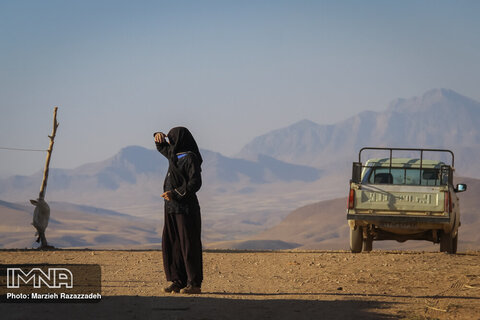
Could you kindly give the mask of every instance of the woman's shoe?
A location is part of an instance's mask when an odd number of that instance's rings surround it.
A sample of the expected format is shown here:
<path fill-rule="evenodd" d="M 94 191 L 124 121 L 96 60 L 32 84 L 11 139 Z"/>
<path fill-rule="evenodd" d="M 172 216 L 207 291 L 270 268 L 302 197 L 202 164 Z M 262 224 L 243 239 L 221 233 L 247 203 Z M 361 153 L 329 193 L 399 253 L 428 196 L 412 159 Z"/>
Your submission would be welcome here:
<path fill-rule="evenodd" d="M 187 285 L 186 287 L 180 290 L 180 293 L 185 294 L 200 294 L 201 292 L 201 287 L 191 286 L 193 285 Z"/>
<path fill-rule="evenodd" d="M 163 292 L 168 293 L 173 293 L 171 292 L 179 293 L 182 289 L 183 288 L 176 283 L 174 282 L 167 287 L 163 288 Z"/>

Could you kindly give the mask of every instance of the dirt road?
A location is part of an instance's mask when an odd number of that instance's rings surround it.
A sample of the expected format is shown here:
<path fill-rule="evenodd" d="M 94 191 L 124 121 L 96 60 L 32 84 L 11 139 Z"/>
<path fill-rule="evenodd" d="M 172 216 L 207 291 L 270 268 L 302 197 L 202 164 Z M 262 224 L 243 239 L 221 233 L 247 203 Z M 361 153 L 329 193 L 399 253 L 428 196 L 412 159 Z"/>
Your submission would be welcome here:
<path fill-rule="evenodd" d="M 203 294 L 192 296 L 161 293 L 161 288 L 166 285 L 162 268 L 161 251 L 71 251 L 67 250 L 45 251 L 0 251 L 0 264 L 35 263 L 101 264 L 102 273 L 102 302 L 87 304 L 57 303 L 0 303 L 1 319 L 275 319 L 480 319 L 480 252 L 471 252 L 455 255 L 440 253 L 374 251 L 370 253 L 354 254 L 342 251 L 234 252 L 208 251 L 204 253 L 204 277 Z"/>

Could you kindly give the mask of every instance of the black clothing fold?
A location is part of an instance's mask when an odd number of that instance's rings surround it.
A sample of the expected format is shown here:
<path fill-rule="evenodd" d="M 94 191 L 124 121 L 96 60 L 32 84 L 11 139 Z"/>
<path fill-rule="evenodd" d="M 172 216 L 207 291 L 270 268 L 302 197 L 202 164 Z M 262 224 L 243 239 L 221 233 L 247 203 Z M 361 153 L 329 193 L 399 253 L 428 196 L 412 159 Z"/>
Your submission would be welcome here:
<path fill-rule="evenodd" d="M 183 127 L 174 127 L 168 134 L 169 143 L 156 143 L 157 150 L 163 154 L 169 160 L 169 167 L 166 179 L 170 179 L 170 183 L 173 188 L 164 191 L 173 191 L 173 197 L 179 199 L 189 197 L 200 189 L 201 185 L 201 165 L 203 160 L 195 141 L 189 130 Z M 179 155 L 187 155 L 179 160 Z M 185 159 L 186 163 L 181 161 Z"/>
<path fill-rule="evenodd" d="M 165 273 L 168 281 L 176 282 L 181 286 L 191 285 L 200 287 L 203 280 L 203 268 L 201 234 L 201 218 L 199 202 L 196 193 L 202 185 L 201 170 L 202 158 L 195 141 L 188 129 L 181 127 L 171 129 L 167 137 L 170 142 L 156 143 L 157 150 L 169 160 L 169 167 L 164 183 L 164 192 L 171 191 L 172 197 L 170 201 L 165 200 L 164 214 L 165 220 L 162 238 L 162 251 Z"/>
<path fill-rule="evenodd" d="M 201 239 L 201 224 L 200 211 L 188 214 L 169 214 L 165 209 L 165 225 L 162 237 L 162 250 L 164 269 L 167 281 L 177 282 L 182 288 L 189 284 L 200 288 L 203 280 L 202 246 Z"/>

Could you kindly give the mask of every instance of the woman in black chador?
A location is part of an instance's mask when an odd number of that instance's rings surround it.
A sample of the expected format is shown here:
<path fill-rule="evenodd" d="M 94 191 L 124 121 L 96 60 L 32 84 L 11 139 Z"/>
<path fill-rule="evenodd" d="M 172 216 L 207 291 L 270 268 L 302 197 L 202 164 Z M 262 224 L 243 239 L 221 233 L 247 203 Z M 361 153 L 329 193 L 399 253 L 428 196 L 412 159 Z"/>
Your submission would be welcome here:
<path fill-rule="evenodd" d="M 165 220 L 162 241 L 162 249 L 164 268 L 167 280 L 172 283 L 164 289 L 164 292 L 178 292 L 190 294 L 201 293 L 201 286 L 203 278 L 201 231 L 201 223 L 200 208 L 196 193 L 201 188 L 201 170 L 202 158 L 197 145 L 189 130 L 183 127 L 175 127 L 169 131 L 168 135 L 158 132 L 154 134 L 155 143 L 157 148 L 169 161 L 169 166 L 164 185 L 164 192 L 161 196 L 165 199 Z"/>

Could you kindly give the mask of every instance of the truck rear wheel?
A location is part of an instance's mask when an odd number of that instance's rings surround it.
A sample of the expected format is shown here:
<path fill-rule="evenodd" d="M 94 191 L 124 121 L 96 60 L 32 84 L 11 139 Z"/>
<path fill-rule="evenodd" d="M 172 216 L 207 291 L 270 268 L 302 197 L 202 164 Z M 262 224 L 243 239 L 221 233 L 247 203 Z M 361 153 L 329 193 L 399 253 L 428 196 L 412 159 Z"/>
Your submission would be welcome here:
<path fill-rule="evenodd" d="M 453 237 L 451 233 L 443 233 L 440 240 L 440 252 L 446 252 L 451 254 L 455 254 L 457 250 L 458 238 L 458 233 L 457 236 Z"/>
<path fill-rule="evenodd" d="M 363 228 L 357 225 L 354 229 L 350 229 L 350 248 L 352 253 L 359 253 L 362 251 L 363 241 Z"/>

